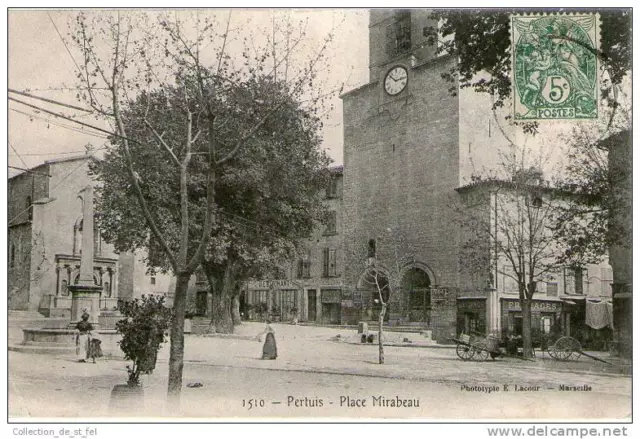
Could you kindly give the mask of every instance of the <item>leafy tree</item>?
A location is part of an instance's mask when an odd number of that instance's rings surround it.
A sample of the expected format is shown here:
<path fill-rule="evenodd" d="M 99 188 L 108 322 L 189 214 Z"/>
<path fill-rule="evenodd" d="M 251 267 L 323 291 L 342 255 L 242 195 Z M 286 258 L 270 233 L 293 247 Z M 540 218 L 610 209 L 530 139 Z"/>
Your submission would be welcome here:
<path fill-rule="evenodd" d="M 559 238 L 564 242 L 568 257 L 574 256 L 593 263 L 599 263 L 612 245 L 630 246 L 631 227 L 620 223 L 614 227 L 611 223 L 614 210 L 631 211 L 630 185 L 624 181 L 630 181 L 631 170 L 628 166 L 612 165 L 610 159 L 611 151 L 617 146 L 630 144 L 630 132 L 625 129 L 614 134 L 608 134 L 602 139 L 597 128 L 582 125 L 573 129 L 566 141 L 569 148 L 567 170 L 556 185 L 572 195 L 570 202 L 563 206 L 555 219 L 554 228 L 559 230 Z M 629 163 L 632 157 L 626 157 L 625 162 Z"/>
<path fill-rule="evenodd" d="M 428 27 L 423 30 L 430 44 L 437 44 L 440 36 L 438 52 L 454 54 L 460 59 L 456 66 L 443 75 L 452 82 L 451 92 L 456 94 L 459 88 L 471 88 L 478 92 L 489 93 L 495 97 L 494 108 L 502 107 L 511 95 L 512 85 L 511 80 L 510 15 L 543 12 L 596 12 L 600 14 L 601 24 L 601 41 L 600 50 L 597 54 L 601 62 L 605 63 L 611 82 L 616 85 L 620 85 L 630 69 L 632 52 L 631 42 L 632 20 L 631 9 L 606 9 L 602 8 L 562 9 L 557 10 L 512 8 L 514 9 L 437 10 L 433 12 L 432 18 L 440 23 L 440 28 Z M 476 75 L 481 72 L 489 73 L 489 78 Z"/>
<path fill-rule="evenodd" d="M 212 331 L 232 333 L 231 303 L 238 283 L 250 276 L 255 276 L 291 256 L 298 241 L 309 235 L 315 222 L 323 218 L 324 208 L 319 195 L 326 182 L 328 159 L 319 148 L 320 119 L 308 110 L 300 109 L 298 101 L 292 101 L 247 140 L 243 153 L 219 171 L 215 187 L 217 211 L 220 221 L 212 227 L 212 237 L 201 265 L 210 285 L 213 301 Z M 121 149 L 112 148 L 103 160 L 92 163 L 91 170 L 104 183 L 99 192 L 99 209 L 104 212 L 101 225 L 105 228 L 104 236 L 122 249 L 145 247 L 149 249 L 151 266 L 170 268 L 160 248 L 150 234 L 135 201 L 123 163 Z M 131 149 L 137 172 L 146 176 L 141 188 L 152 191 L 148 196 L 154 200 L 153 207 L 164 220 L 166 229 L 165 239 L 175 249 L 178 245 L 179 200 L 172 196 L 178 189 L 175 178 L 168 179 L 166 158 L 160 149 L 134 145 Z M 163 94 L 148 97 L 144 95 L 125 112 L 133 127 L 144 132 L 145 126 L 136 126 L 133 121 L 145 120 L 165 128 L 164 140 L 179 136 L 182 125 L 173 123 L 174 109 L 182 99 L 177 90 L 168 102 L 166 89 Z M 192 164 L 189 198 L 191 239 L 197 238 L 201 223 L 205 181 L 203 160 L 196 155 Z M 233 103 L 241 108 L 219 106 L 217 112 L 238 114 L 232 123 L 230 118 L 221 132 L 226 141 L 232 140 L 246 123 L 240 112 L 248 106 Z M 244 86 L 254 88 L 253 95 L 267 99 L 274 91 L 261 89 L 257 84 Z M 153 133 L 149 133 L 148 143 L 154 143 Z M 204 142 L 197 139 L 194 150 Z M 288 98 L 283 92 L 282 99 Z"/>
<path fill-rule="evenodd" d="M 592 137 L 578 135 L 570 142 L 574 147 L 570 157 L 574 160 L 567 169 L 568 178 L 559 185 L 575 194 L 564 214 L 557 217 L 558 238 L 568 247 L 565 258 L 596 259 L 607 249 L 614 272 L 614 283 L 631 285 L 631 249 L 622 243 L 631 241 L 631 178 L 631 124 L 615 127 L 616 115 L 627 112 L 619 98 L 621 90 L 631 70 L 632 48 L 632 13 L 630 8 L 575 8 L 550 11 L 599 13 L 601 22 L 600 35 L 600 50 L 595 52 L 604 71 L 603 82 L 610 82 L 601 89 L 601 96 L 611 110 L 605 125 Z M 438 52 L 456 55 L 459 63 L 443 75 L 452 82 L 451 93 L 457 93 L 459 88 L 470 88 L 478 92 L 490 94 L 493 98 L 493 109 L 504 107 L 512 93 L 509 15 L 516 13 L 549 12 L 549 9 L 513 9 L 495 10 L 435 10 L 432 17 L 440 23 L 439 30 L 429 26 L 422 31 L 432 45 L 441 37 L 449 37 L 439 42 Z M 630 315 L 623 318 L 616 331 L 631 336 Z M 594 165 L 590 160 L 598 155 L 597 148 L 609 153 L 604 165 L 599 161 Z M 520 127 L 527 133 L 535 134 L 539 131 L 537 123 L 524 123 Z M 631 305 L 618 302 L 614 296 L 614 319 L 618 309 L 631 311 Z"/>
<path fill-rule="evenodd" d="M 297 102 L 291 101 L 277 117 L 267 122 L 248 143 L 243 155 L 233 162 L 229 169 L 229 174 L 222 177 L 218 197 L 221 214 L 225 221 L 224 228 L 218 234 L 226 239 L 214 241 L 218 246 L 216 251 L 207 255 L 203 268 L 210 282 L 214 299 L 211 329 L 217 332 L 230 332 L 233 328 L 230 310 L 240 282 L 270 272 L 274 272 L 281 263 L 290 260 L 300 242 L 311 234 L 315 224 L 324 219 L 325 209 L 320 196 L 328 180 L 328 158 L 319 150 L 320 140 L 318 134 L 321 123 L 317 115 L 299 107 Z"/>
<path fill-rule="evenodd" d="M 276 116 L 289 101 L 275 93 L 265 100 L 252 95 L 253 84 L 270 85 L 262 79 L 271 75 L 273 87 L 280 87 L 276 77 L 285 65 L 283 92 L 297 99 L 306 91 L 313 90 L 313 82 L 331 38 L 327 36 L 293 71 L 287 61 L 304 36 L 304 32 L 286 40 L 288 44 L 282 52 L 269 48 L 250 46 L 253 41 L 233 39 L 230 17 L 218 23 L 216 13 L 187 12 L 170 15 L 113 11 L 88 14 L 78 13 L 70 26 L 70 36 L 80 56 L 78 76 L 81 90 L 77 96 L 92 107 L 98 116 L 110 121 L 114 129 L 112 145 L 119 152 L 119 163 L 127 170 L 126 181 L 121 173 L 117 178 L 128 187 L 119 215 L 105 221 L 104 226 L 132 228 L 135 247 L 143 247 L 152 241 L 177 278 L 173 307 L 174 315 L 171 331 L 168 389 L 169 403 L 177 409 L 181 392 L 184 349 L 184 316 L 189 278 L 203 262 L 212 241 L 212 232 L 221 222 L 216 203 L 216 183 L 224 167 L 230 165 L 268 119 Z M 176 195 L 180 203 L 177 211 L 157 202 Z M 229 56 L 229 45 L 244 46 L 242 60 Z M 228 144 L 224 135 L 225 127 L 240 129 Z M 159 159 L 159 167 L 144 166 L 147 159 Z M 159 180 L 169 181 L 170 185 L 152 185 Z M 146 232 L 135 226 L 146 223 Z M 245 125 L 234 125 L 239 118 Z M 311 92 L 311 96 L 319 99 L 317 93 Z M 128 203 L 134 196 L 136 204 Z M 169 186 L 172 192 L 163 192 Z"/>
<path fill-rule="evenodd" d="M 162 343 L 166 341 L 165 334 L 169 327 L 171 318 L 171 309 L 165 307 L 164 297 L 147 296 L 143 295 L 141 299 L 135 299 L 131 301 L 118 300 L 118 309 L 124 317 L 116 323 L 116 329 L 123 337 L 118 343 L 125 355 L 125 359 L 133 362 L 132 366 L 127 366 L 128 378 L 127 385 L 132 386 L 138 386 L 140 374 L 150 373 L 154 370 L 158 351 Z"/>

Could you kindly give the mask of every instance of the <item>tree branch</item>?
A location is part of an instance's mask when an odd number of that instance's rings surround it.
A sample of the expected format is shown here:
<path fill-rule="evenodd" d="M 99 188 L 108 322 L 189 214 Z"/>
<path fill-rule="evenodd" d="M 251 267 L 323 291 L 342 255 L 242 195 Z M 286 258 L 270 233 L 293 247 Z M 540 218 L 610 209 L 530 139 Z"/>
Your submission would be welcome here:
<path fill-rule="evenodd" d="M 157 132 L 153 127 L 148 121 L 145 117 L 144 122 L 145 124 L 150 130 L 158 140 L 163 147 L 167 150 L 173 159 L 175 163 L 179 166 L 181 166 L 181 163 L 173 151 L 169 146 Z"/>

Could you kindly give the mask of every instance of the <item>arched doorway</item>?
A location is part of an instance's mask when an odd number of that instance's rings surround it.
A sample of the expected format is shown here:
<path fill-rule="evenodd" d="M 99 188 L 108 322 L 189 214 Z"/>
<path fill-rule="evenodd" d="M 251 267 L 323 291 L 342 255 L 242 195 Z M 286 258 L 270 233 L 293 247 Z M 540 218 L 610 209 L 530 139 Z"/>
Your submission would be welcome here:
<path fill-rule="evenodd" d="M 430 326 L 431 302 L 431 296 L 430 292 L 431 280 L 429 276 L 425 271 L 418 267 L 412 267 L 405 272 L 402 279 L 401 286 L 402 290 L 405 294 L 405 301 L 407 308 L 409 321 L 414 322 L 422 322 Z"/>

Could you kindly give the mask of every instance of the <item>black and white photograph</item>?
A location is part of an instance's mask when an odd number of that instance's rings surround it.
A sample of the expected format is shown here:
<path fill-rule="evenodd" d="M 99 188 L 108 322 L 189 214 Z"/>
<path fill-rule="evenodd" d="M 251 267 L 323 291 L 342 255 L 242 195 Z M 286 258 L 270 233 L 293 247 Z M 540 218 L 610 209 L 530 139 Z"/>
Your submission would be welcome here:
<path fill-rule="evenodd" d="M 596 423 L 589 436 L 626 436 L 633 420 L 632 237 L 632 11 L 631 7 L 530 8 L 448 7 L 426 3 L 419 7 L 278 8 L 180 8 L 19 8 L 7 8 L 7 414 L 14 436 L 98 437 L 96 432 L 30 431 L 43 419 L 53 422 L 277 422 L 551 423 Z"/>

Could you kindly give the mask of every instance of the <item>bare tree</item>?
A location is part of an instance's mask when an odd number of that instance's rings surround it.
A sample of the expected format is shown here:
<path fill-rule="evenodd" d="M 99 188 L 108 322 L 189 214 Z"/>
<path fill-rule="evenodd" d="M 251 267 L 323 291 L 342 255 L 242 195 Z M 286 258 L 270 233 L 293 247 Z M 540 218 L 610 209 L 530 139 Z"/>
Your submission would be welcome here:
<path fill-rule="evenodd" d="M 69 24 L 70 37 L 79 55 L 77 75 L 81 90 L 77 96 L 92 108 L 97 116 L 107 121 L 113 133 L 113 142 L 121 148 L 130 183 L 151 236 L 166 258 L 171 271 L 178 277 L 173 305 L 174 317 L 172 322 L 168 386 L 169 403 L 176 408 L 180 403 L 184 350 L 184 318 L 188 281 L 202 261 L 211 238 L 212 226 L 217 220 L 214 188 L 218 170 L 229 163 L 242 149 L 245 143 L 268 119 L 276 116 L 283 102 L 276 100 L 256 103 L 266 107 L 240 135 L 233 144 L 227 145 L 218 133 L 233 116 L 221 117 L 215 106 L 224 105 L 227 99 L 236 99 L 244 84 L 266 74 L 274 78 L 285 61 L 302 45 L 306 35 L 303 29 L 292 38 L 287 39 L 288 51 L 279 52 L 258 45 L 251 35 L 240 36 L 243 27 L 232 28 L 231 12 L 176 11 L 168 14 L 102 11 L 93 13 L 78 13 Z M 135 145 L 163 150 L 167 161 L 167 178 L 175 177 L 179 182 L 180 218 L 174 230 L 154 207 L 148 189 L 143 187 L 145 178 L 136 167 L 132 149 Z M 153 94 L 181 94 L 184 100 L 180 105 L 167 98 L 167 102 L 175 113 L 172 123 L 182 126 L 176 131 L 152 124 L 152 118 L 144 117 L 142 121 L 146 129 L 142 130 L 125 116 L 132 102 Z M 317 98 L 313 83 L 316 73 L 324 61 L 326 50 L 332 39 L 330 34 L 312 50 L 306 51 L 299 64 L 300 68 L 288 75 L 289 94 L 298 96 L 307 91 Z M 190 237 L 190 224 L 193 219 L 188 200 L 191 168 L 195 154 L 204 154 L 206 158 L 206 205 L 200 217 L 199 238 Z M 206 151 L 193 150 L 199 138 L 206 138 Z M 243 56 L 233 57 L 231 48 Z M 247 103 L 256 104 L 248 94 Z M 149 98 L 149 113 L 154 111 Z"/>
<path fill-rule="evenodd" d="M 391 303 L 399 303 L 399 297 L 403 270 L 413 259 L 412 255 L 402 252 L 402 241 L 397 231 L 387 227 L 385 232 L 369 240 L 366 246 L 356 245 L 352 248 L 362 248 L 355 259 L 365 260 L 365 269 L 361 277 L 362 284 L 374 289 L 373 307 L 378 310 L 378 332 L 379 364 L 384 364 L 385 360 L 383 341 L 384 337 L 384 322 Z"/>
<path fill-rule="evenodd" d="M 551 228 L 560 209 L 567 204 L 566 193 L 549 186 L 540 168 L 533 166 L 527 167 L 526 161 L 520 160 L 501 169 L 502 178 L 476 178 L 473 184 L 460 189 L 461 202 L 452 206 L 461 229 L 461 240 L 460 259 L 461 268 L 467 275 L 487 279 L 497 288 L 498 275 L 513 280 L 517 286 L 523 321 L 523 347 L 526 358 L 532 356 L 531 319 L 531 305 L 539 282 L 547 279 L 567 264 L 578 264 L 582 262 L 567 256 L 557 230 Z"/>

